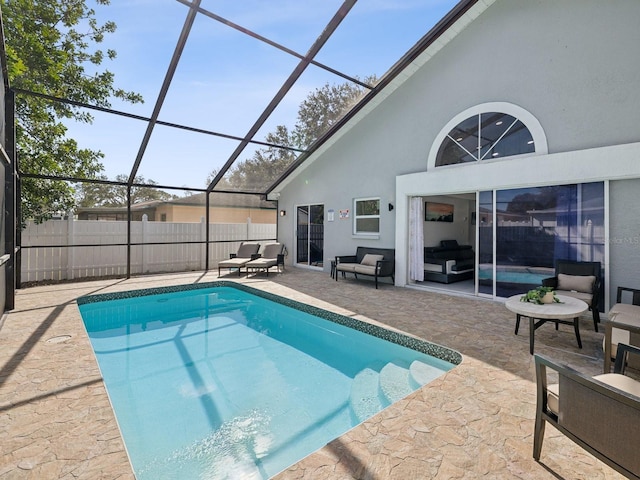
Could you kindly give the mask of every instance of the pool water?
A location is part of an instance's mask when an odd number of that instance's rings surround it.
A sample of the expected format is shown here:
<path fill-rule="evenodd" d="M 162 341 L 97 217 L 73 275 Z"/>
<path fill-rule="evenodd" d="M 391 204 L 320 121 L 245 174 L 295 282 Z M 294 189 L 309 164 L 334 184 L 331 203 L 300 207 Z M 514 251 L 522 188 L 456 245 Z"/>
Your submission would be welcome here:
<path fill-rule="evenodd" d="M 227 478 L 262 479 L 273 476 L 402 397 L 454 367 L 452 363 L 271 300 L 231 286 L 220 286 L 99 301 L 98 295 L 77 300 L 137 478 L 141 480 L 170 478 L 209 479 Z M 459 363 L 458 352 L 448 351 L 454 362 Z M 437 352 L 448 350 L 433 345 Z"/>

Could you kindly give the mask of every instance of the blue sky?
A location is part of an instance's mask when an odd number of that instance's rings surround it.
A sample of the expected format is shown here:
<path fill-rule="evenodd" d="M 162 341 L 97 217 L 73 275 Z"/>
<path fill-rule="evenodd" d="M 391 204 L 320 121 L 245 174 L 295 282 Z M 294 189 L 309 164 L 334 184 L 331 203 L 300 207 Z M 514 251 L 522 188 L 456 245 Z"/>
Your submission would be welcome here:
<path fill-rule="evenodd" d="M 159 117 L 162 120 L 243 137 L 298 63 L 298 59 L 202 15 L 197 16 Z M 116 86 L 141 93 L 146 101 L 141 105 L 132 105 L 116 101 L 111 104 L 114 109 L 150 117 L 189 8 L 175 0 L 112 0 L 111 6 L 95 6 L 99 20 L 114 20 L 118 26 L 117 32 L 107 37 L 102 47 L 117 50 L 117 59 L 103 65 L 115 74 Z M 351 76 L 382 75 L 439 20 L 458 2 L 451 0 L 360 0 L 316 57 L 317 61 Z M 307 51 L 343 2 L 334 0 L 202 0 L 201 7 L 302 54 Z M 237 142 L 156 125 L 137 174 L 165 185 L 205 187 L 207 174 L 224 164 L 236 147 Z M 146 128 L 145 122 L 94 112 L 95 121 L 91 126 L 69 125 L 69 135 L 77 139 L 82 146 L 101 150 L 105 155 L 103 162 L 108 178 L 130 171 Z M 298 107 L 310 92 L 327 84 L 344 83 L 343 79 L 311 65 L 258 133 L 257 139 L 261 140 L 280 123 L 292 128 L 295 124 Z M 249 158 L 256 147 L 249 147 L 239 159 Z"/>

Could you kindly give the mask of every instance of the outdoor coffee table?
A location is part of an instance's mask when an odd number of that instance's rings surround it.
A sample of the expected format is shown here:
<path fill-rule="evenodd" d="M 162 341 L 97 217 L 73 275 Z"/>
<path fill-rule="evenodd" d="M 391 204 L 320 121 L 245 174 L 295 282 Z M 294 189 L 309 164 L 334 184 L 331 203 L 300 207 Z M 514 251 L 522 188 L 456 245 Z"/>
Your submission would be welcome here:
<path fill-rule="evenodd" d="M 582 348 L 581 340 L 579 330 L 579 316 L 588 310 L 588 305 L 583 301 L 569 296 L 557 295 L 561 303 L 539 304 L 519 301 L 523 294 L 519 294 L 508 298 L 505 303 L 506 308 L 516 314 L 516 320 L 515 333 L 517 336 L 521 317 L 529 317 L 530 355 L 534 352 L 534 331 L 547 322 L 554 322 L 557 328 L 559 323 L 570 325 L 574 326 L 577 341 L 579 348 Z"/>

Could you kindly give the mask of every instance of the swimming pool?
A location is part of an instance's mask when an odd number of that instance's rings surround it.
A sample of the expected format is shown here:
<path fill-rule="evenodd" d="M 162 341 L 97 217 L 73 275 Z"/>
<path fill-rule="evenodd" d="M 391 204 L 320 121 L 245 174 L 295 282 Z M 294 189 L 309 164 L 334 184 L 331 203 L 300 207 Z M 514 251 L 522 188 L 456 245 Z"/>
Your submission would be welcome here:
<path fill-rule="evenodd" d="M 409 393 L 447 371 L 462 360 L 457 352 L 375 326 L 230 282 L 211 283 L 83 297 L 77 301 L 92 344 L 137 478 L 142 480 L 161 478 L 269 478 Z"/>

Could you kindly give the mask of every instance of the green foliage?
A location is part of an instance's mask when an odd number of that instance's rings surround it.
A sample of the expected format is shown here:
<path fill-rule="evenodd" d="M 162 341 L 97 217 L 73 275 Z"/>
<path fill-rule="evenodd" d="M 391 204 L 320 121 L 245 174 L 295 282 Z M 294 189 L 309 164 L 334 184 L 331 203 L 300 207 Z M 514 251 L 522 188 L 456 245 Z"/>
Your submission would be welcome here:
<path fill-rule="evenodd" d="M 333 126 L 356 104 L 365 92 L 365 89 L 356 84 L 350 83 L 331 85 L 327 83 L 309 94 L 299 107 L 296 124 L 292 132 L 284 125 L 277 126 L 275 131 L 266 135 L 265 141 L 277 145 L 302 149 L 306 149 Z M 276 147 L 266 147 L 256 150 L 251 158 L 237 163 L 217 185 L 217 189 L 225 189 L 261 191 L 275 181 L 296 159 L 296 152 Z M 376 78 L 373 76 L 365 78 L 364 83 L 371 84 L 376 83 Z M 217 172 L 213 171 L 207 178 L 207 185 L 212 181 Z"/>
<path fill-rule="evenodd" d="M 80 183 L 77 188 L 76 198 L 78 206 L 85 207 L 119 207 L 127 205 L 127 186 L 119 185 L 96 183 Z M 167 201 L 178 197 L 152 187 L 131 187 L 131 203 L 133 204 L 147 201 L 158 200 Z M 154 185 L 157 183 L 152 180 L 146 180 L 141 175 L 134 178 L 136 183 Z M 117 181 L 126 183 L 128 179 L 127 175 L 122 174 L 115 177 Z M 108 179 L 102 175 L 98 177 L 106 181 Z"/>
<path fill-rule="evenodd" d="M 0 0 L 4 25 L 9 79 L 12 87 L 110 108 L 110 99 L 117 98 L 132 103 L 143 102 L 139 94 L 114 87 L 114 74 L 107 70 L 99 70 L 103 61 L 116 59 L 116 52 L 112 50 L 103 51 L 98 47 L 106 35 L 114 32 L 117 26 L 112 22 L 98 24 L 94 9 L 87 7 L 84 0 Z M 82 148 L 72 139 L 66 138 L 67 129 L 62 121 L 73 120 L 88 123 L 93 121 L 91 114 L 73 106 L 19 93 L 16 97 L 16 132 L 20 171 L 26 173 L 82 178 L 94 178 L 103 168 L 101 161 L 103 154 L 99 151 Z M 73 186 L 69 182 L 33 179 L 22 179 L 22 220 L 29 218 L 39 221 L 47 219 L 54 213 L 69 210 L 75 203 Z M 95 0 L 96 5 L 108 5 L 110 0 Z"/>
<path fill-rule="evenodd" d="M 542 298 L 549 292 L 553 292 L 555 290 L 551 287 L 540 286 L 535 289 L 530 290 L 524 295 L 520 299 L 521 302 L 526 302 L 538 304 L 543 304 Z M 553 302 L 560 303 L 559 298 L 553 293 Z"/>

